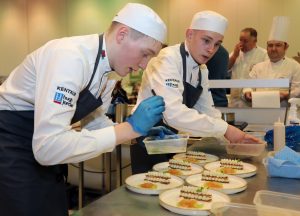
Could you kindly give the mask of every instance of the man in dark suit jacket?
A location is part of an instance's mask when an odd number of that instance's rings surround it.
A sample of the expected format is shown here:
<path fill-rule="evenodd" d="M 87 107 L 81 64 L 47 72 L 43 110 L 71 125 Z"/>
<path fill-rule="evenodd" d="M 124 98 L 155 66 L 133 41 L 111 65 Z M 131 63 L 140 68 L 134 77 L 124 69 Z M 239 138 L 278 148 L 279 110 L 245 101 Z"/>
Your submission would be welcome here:
<path fill-rule="evenodd" d="M 221 45 L 218 50 L 212 58 L 206 63 L 209 73 L 208 78 L 209 76 L 209 80 L 226 79 L 228 75 L 228 69 L 229 55 L 227 50 Z M 214 103 L 216 107 L 227 107 L 228 105 L 228 101 L 226 95 L 226 89 L 220 88 L 216 89 L 211 89 L 211 91 Z"/>

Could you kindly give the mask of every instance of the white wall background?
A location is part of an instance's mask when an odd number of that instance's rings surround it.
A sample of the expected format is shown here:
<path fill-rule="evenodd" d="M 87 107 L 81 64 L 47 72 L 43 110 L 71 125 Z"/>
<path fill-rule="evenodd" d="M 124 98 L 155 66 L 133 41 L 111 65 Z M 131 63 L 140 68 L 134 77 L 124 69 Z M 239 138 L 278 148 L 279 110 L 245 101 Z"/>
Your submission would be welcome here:
<path fill-rule="evenodd" d="M 224 41 L 224 45 L 230 52 L 237 42 L 240 30 L 245 27 L 253 27 L 257 29 L 258 33 L 258 45 L 264 47 L 267 40 L 273 16 L 280 15 L 286 15 L 291 18 L 290 39 L 290 47 L 287 54 L 291 57 L 295 55 L 300 49 L 300 33 L 298 20 L 300 20 L 300 0 L 188 0 L 141 0 L 137 1 L 119 0 L 0 0 L 0 75 L 8 75 L 22 60 L 26 55 L 49 40 L 60 37 L 100 32 L 105 31 L 109 25 L 111 20 L 120 8 L 128 2 L 140 2 L 148 5 L 158 12 L 161 17 L 167 24 L 169 32 L 168 41 L 170 45 L 183 41 L 186 29 L 189 25 L 193 14 L 201 10 L 214 10 L 226 16 L 229 20 L 229 26 Z"/>

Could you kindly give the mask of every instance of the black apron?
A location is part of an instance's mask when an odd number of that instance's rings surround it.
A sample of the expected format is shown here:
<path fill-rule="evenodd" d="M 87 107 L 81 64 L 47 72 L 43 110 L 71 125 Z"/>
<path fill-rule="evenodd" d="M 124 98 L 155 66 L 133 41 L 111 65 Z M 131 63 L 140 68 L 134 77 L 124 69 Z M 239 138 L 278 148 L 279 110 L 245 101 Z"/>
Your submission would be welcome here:
<path fill-rule="evenodd" d="M 0 113 L 0 216 L 68 216 L 68 210 L 65 183 L 62 169 L 62 165 L 46 166 L 42 166 L 35 160 L 32 149 L 32 138 L 34 130 L 34 111 L 11 111 L 1 110 Z M 101 98 L 95 98 L 88 89 L 89 89 L 97 69 L 102 50 L 103 34 L 99 38 L 99 46 L 96 60 L 92 76 L 86 88 L 80 92 L 75 113 L 71 123 L 77 122 L 103 104 Z"/>
<path fill-rule="evenodd" d="M 203 91 L 201 84 L 202 77 L 200 68 L 199 67 L 198 80 L 199 81 L 197 87 L 195 87 L 186 81 L 186 75 L 187 71 L 186 62 L 186 58 L 189 54 L 185 49 L 184 43 L 181 43 L 180 48 L 180 53 L 182 58 L 183 72 L 183 82 L 184 88 L 183 95 L 183 99 L 182 103 L 186 105 L 189 108 L 193 108 L 193 107 L 196 103 L 201 95 Z M 174 132 L 176 133 L 179 132 L 175 129 L 164 123 L 162 119 L 157 125 L 161 125 L 166 127 L 170 129 Z"/>
<path fill-rule="evenodd" d="M 130 145 L 132 174 L 142 173 L 151 170 L 154 165 L 158 163 L 167 161 L 172 158 L 174 154 L 168 154 L 148 155 L 143 142 L 144 137 L 138 137 L 137 140 L 137 145 Z M 201 80 L 202 78 L 200 68 L 199 71 L 199 82 L 196 88 L 186 81 L 186 70 L 187 72 L 186 63 L 186 58 L 189 54 L 185 50 L 184 42 L 180 44 L 180 53 L 182 58 L 183 66 L 183 82 L 184 86 L 183 99 L 183 104 L 190 108 L 194 108 L 193 107 L 201 95 L 203 89 L 201 85 Z M 161 120 L 156 126 L 164 126 L 168 128 L 177 134 L 177 130 L 167 125 Z"/>

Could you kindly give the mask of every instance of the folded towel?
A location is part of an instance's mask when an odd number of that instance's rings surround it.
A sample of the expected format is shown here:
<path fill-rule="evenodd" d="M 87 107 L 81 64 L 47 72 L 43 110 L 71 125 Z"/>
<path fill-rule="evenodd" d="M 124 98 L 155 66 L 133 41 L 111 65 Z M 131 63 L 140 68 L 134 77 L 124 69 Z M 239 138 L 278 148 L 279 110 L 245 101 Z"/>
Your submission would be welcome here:
<path fill-rule="evenodd" d="M 300 178 L 300 154 L 294 151 L 288 147 L 285 147 L 282 149 L 273 156 L 275 157 L 268 157 L 267 160 L 267 167 L 269 175 L 269 176 L 273 176 L 291 178 Z"/>
<path fill-rule="evenodd" d="M 285 147 L 280 150 L 280 151 L 275 154 L 274 158 L 284 160 L 286 160 L 294 163 L 300 165 L 300 154 L 294 151 L 290 148 L 285 146 Z"/>

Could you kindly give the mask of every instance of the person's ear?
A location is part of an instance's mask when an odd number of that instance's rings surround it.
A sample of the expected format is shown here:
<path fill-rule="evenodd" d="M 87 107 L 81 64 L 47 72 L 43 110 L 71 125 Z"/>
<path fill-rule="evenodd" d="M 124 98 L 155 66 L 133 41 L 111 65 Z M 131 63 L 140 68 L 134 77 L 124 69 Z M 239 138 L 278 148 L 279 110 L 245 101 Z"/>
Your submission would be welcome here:
<path fill-rule="evenodd" d="M 186 38 L 187 40 L 191 40 L 192 39 L 193 31 L 192 29 L 187 29 L 186 32 Z"/>
<path fill-rule="evenodd" d="M 117 31 L 116 35 L 116 39 L 117 43 L 120 43 L 125 40 L 125 38 L 129 35 L 129 31 L 128 27 L 124 26 L 121 26 Z"/>
<path fill-rule="evenodd" d="M 285 49 L 286 51 L 289 47 L 289 44 L 285 42 Z"/>

